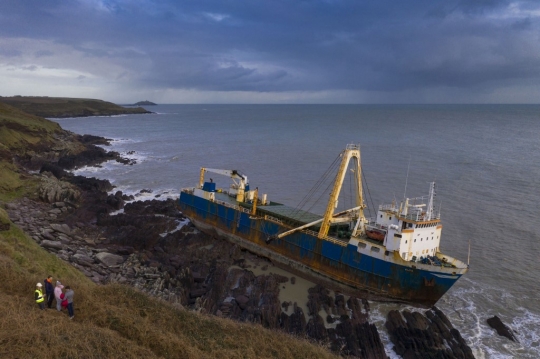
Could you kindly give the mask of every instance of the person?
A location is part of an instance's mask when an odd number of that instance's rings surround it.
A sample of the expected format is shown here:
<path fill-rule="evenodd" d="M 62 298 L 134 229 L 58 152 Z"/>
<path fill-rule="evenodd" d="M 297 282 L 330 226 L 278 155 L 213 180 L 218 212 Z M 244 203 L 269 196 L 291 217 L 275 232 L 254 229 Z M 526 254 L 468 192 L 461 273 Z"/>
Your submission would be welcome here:
<path fill-rule="evenodd" d="M 57 280 L 56 285 L 54 290 L 54 294 L 56 301 L 56 307 L 58 311 L 61 311 L 61 304 L 62 300 L 60 297 L 62 293 L 62 290 L 64 287 L 59 280 L 58 282 Z"/>
<path fill-rule="evenodd" d="M 67 306 L 69 318 L 72 319 L 74 318 L 74 314 L 73 303 L 74 292 L 71 288 L 70 286 L 66 286 L 66 290 L 65 297 L 68 302 L 68 304 Z"/>
<path fill-rule="evenodd" d="M 52 304 L 54 296 L 54 285 L 53 287 L 52 281 L 53 277 L 49 275 L 44 281 L 45 287 L 45 292 L 47 299 L 47 307 L 50 309 L 52 306 Z"/>
<path fill-rule="evenodd" d="M 44 310 L 45 308 L 44 299 L 45 301 L 45 299 L 42 292 L 42 285 L 41 283 L 37 283 L 36 286 L 35 294 L 35 298 L 36 302 L 41 310 Z"/>

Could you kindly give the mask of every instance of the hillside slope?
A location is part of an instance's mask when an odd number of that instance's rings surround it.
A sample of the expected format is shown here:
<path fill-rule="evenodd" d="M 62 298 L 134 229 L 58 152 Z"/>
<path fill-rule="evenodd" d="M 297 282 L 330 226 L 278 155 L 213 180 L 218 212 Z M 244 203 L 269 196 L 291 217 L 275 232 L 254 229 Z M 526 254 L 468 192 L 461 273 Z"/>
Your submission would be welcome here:
<path fill-rule="evenodd" d="M 0 293 L 0 332 L 1 344 L 0 355 L 5 358 L 40 356 L 46 352 L 48 357 L 123 358 L 280 358 L 328 358 L 335 357 L 323 348 L 285 334 L 249 324 L 243 324 L 190 312 L 150 297 L 126 286 L 115 285 L 97 286 L 74 268 L 42 249 L 12 224 L 10 230 L 0 232 L 0 268 L 3 274 L 3 289 Z M 42 281 L 49 274 L 75 290 L 75 319 L 70 321 L 65 312 L 59 313 L 55 309 L 40 311 L 33 299 L 35 284 Z"/>
<path fill-rule="evenodd" d="M 128 286 L 116 285 L 96 285 L 75 268 L 42 248 L 8 219 L 4 206 L 13 199 L 22 196 L 35 197 L 36 177 L 21 166 L 21 163 L 37 166 L 51 158 L 52 162 L 61 155 L 86 151 L 79 137 L 61 129 L 57 124 L 25 113 L 0 103 L 0 146 L 1 152 L 0 167 L 0 268 L 3 274 L 3 285 L 0 294 L 0 358 L 25 358 L 45 355 L 54 358 L 142 358 L 328 358 L 335 357 L 324 348 L 279 332 L 265 329 L 256 325 L 237 323 L 230 320 L 201 315 L 150 297 Z M 70 320 L 65 312 L 60 313 L 55 310 L 40 311 L 33 298 L 35 283 L 43 281 L 48 274 L 75 290 L 75 318 Z"/>

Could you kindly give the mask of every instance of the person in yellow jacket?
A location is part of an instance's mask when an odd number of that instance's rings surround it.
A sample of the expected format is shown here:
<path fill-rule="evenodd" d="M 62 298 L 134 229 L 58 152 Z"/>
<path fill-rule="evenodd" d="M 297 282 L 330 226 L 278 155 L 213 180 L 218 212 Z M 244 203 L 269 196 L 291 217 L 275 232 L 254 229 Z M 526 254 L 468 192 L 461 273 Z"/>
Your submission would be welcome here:
<path fill-rule="evenodd" d="M 37 283 L 36 286 L 35 294 L 35 298 L 36 302 L 41 310 L 44 310 L 45 308 L 45 302 L 44 304 L 45 298 L 41 290 L 42 285 L 41 283 Z"/>

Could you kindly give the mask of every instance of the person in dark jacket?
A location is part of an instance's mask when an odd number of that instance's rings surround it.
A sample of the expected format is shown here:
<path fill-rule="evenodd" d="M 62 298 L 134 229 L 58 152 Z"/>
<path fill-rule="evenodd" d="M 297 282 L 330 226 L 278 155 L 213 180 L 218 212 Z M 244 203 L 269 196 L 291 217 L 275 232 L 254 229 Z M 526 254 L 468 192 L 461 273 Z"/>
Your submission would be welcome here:
<path fill-rule="evenodd" d="M 52 308 L 52 303 L 55 296 L 54 295 L 54 287 L 52 283 L 52 281 L 53 277 L 49 275 L 44 281 L 45 287 L 45 292 L 47 299 L 47 306 L 48 308 Z"/>

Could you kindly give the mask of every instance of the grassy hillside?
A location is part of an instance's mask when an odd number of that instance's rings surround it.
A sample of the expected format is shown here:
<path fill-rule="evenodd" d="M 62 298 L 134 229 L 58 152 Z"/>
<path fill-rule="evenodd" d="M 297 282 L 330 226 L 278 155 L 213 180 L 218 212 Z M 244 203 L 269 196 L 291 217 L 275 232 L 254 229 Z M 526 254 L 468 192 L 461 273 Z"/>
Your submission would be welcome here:
<path fill-rule="evenodd" d="M 76 117 L 99 116 L 107 116 L 123 114 L 132 114 L 151 113 L 141 107 L 131 108 L 127 108 L 105 101 L 93 99 L 62 98 L 46 97 L 32 97 L 16 96 L 14 97 L 0 97 L 0 102 L 4 103 L 17 108 L 27 113 L 43 117 L 55 118 Z"/>
<path fill-rule="evenodd" d="M 95 358 L 113 357 L 118 358 L 286 358 L 328 358 L 335 357 L 323 348 L 279 332 L 267 330 L 261 327 L 203 315 L 187 311 L 157 300 L 128 287 L 117 285 L 98 286 L 94 284 L 77 270 L 44 250 L 12 224 L 9 231 L 0 232 L 0 269 L 3 274 L 3 287 L 0 296 L 0 357 L 5 358 L 37 357 L 46 353 L 47 357 L 60 358 L 72 358 L 76 357 Z M 66 285 L 71 285 L 75 292 L 75 318 L 70 320 L 65 312 L 59 313 L 55 309 L 40 311 L 33 298 L 35 284 L 42 281 L 49 274 Z"/>
<path fill-rule="evenodd" d="M 15 194 L 22 194 L 24 190 L 21 177 L 26 177 L 19 169 L 15 163 L 17 157 L 25 157 L 47 152 L 51 148 L 59 144 L 58 138 L 66 134 L 57 123 L 32 115 L 26 113 L 16 108 L 7 105 L 0 102 L 0 200 L 7 200 Z"/>
<path fill-rule="evenodd" d="M 45 356 L 49 358 L 250 358 L 328 358 L 335 357 L 324 348 L 279 332 L 267 330 L 259 326 L 243 324 L 191 312 L 147 296 L 130 287 L 115 285 L 100 286 L 93 283 L 75 268 L 43 249 L 12 223 L 11 224 L 2 204 L 22 196 L 32 196 L 37 181 L 19 166 L 17 158 L 32 157 L 38 152 L 77 151 L 77 143 L 71 143 L 72 148 L 68 148 L 69 134 L 61 129 L 56 123 L 30 115 L 0 103 L 0 270 L 2 274 L 2 289 L 0 293 L 0 358 L 24 358 Z M 44 280 L 49 274 L 66 285 L 70 285 L 75 291 L 75 318 L 70 320 L 65 312 L 59 313 L 55 309 L 42 311 L 37 307 L 33 295 L 36 283 Z M 10 223 L 9 229 L 2 231 L 6 223 Z"/>

